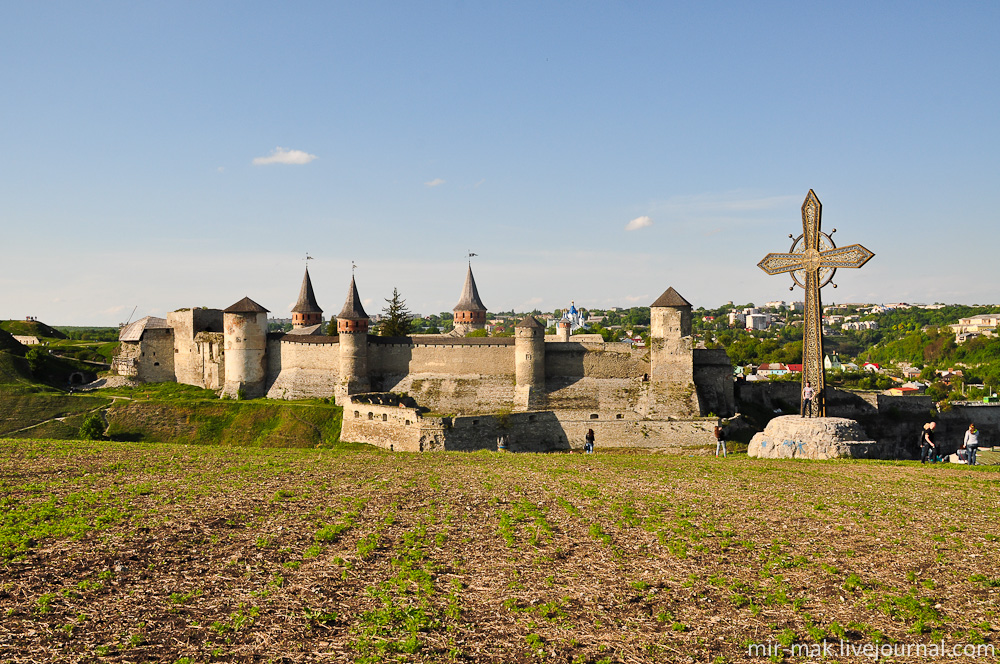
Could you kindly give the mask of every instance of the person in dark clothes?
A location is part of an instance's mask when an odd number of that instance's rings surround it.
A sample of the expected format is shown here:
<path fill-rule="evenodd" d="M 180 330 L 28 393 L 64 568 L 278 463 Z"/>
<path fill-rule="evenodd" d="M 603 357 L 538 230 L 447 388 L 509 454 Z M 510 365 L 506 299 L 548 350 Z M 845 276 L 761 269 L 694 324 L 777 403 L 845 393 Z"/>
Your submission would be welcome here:
<path fill-rule="evenodd" d="M 924 425 L 921 443 L 921 464 L 925 464 L 929 459 L 931 463 L 935 463 L 939 450 L 937 445 L 934 440 L 934 431 L 936 427 L 936 422 L 931 422 Z"/>

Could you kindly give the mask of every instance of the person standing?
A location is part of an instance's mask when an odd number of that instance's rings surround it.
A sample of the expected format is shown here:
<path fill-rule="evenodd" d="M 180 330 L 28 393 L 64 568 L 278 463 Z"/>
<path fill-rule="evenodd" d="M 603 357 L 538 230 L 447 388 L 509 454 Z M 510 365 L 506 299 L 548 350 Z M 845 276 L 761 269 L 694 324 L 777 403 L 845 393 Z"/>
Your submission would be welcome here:
<path fill-rule="evenodd" d="M 506 432 L 501 432 L 497 438 L 497 446 L 498 452 L 508 452 L 508 436 Z"/>
<path fill-rule="evenodd" d="M 727 453 L 725 435 L 721 422 L 718 422 L 715 427 L 714 432 L 717 443 L 716 447 L 715 456 L 718 457 L 721 449 L 723 458 L 727 458 Z"/>
<path fill-rule="evenodd" d="M 936 422 L 931 422 L 924 425 L 923 429 L 921 451 L 921 464 L 925 464 L 929 459 L 931 463 L 935 463 L 938 450 L 933 438 L 933 433 L 936 427 Z"/>
<path fill-rule="evenodd" d="M 802 390 L 802 395 L 800 415 L 804 419 L 807 408 L 809 412 L 809 417 L 812 417 L 813 409 L 813 404 L 816 394 L 815 390 L 811 385 L 811 381 L 806 381 Z"/>
<path fill-rule="evenodd" d="M 976 465 L 977 454 L 979 443 L 979 432 L 973 422 L 969 427 L 964 436 L 964 442 L 967 452 L 968 465 Z"/>
<path fill-rule="evenodd" d="M 585 437 L 585 453 L 592 454 L 594 450 L 594 446 L 595 436 L 593 429 L 589 429 Z"/>

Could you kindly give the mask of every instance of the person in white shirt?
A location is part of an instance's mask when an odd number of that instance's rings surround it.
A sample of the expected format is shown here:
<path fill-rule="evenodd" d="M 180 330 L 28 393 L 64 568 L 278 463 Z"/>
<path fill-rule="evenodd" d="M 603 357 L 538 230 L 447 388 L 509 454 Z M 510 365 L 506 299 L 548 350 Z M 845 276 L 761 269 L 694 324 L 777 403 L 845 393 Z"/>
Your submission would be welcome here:
<path fill-rule="evenodd" d="M 809 413 L 809 417 L 813 417 L 813 402 L 816 395 L 814 388 L 812 388 L 810 381 L 806 381 L 803 388 L 800 415 L 802 418 L 806 417 L 806 410 L 808 409 Z"/>
<path fill-rule="evenodd" d="M 976 460 L 979 443 L 979 433 L 973 422 L 965 433 L 964 438 L 964 444 L 967 451 L 968 465 L 976 465 Z"/>

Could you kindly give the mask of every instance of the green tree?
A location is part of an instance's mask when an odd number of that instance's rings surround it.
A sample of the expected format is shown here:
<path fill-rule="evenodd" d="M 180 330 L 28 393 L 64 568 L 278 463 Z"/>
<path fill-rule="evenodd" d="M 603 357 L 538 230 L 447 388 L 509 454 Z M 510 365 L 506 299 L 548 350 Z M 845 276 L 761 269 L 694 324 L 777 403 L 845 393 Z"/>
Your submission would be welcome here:
<path fill-rule="evenodd" d="M 327 336 L 338 336 L 337 319 L 333 317 L 329 322 L 326 328 L 326 332 Z"/>
<path fill-rule="evenodd" d="M 411 327 L 411 314 L 406 308 L 406 303 L 400 296 L 397 289 L 394 287 L 392 298 L 386 299 L 387 305 L 383 310 L 385 318 L 381 325 L 381 336 L 392 337 L 397 337 L 406 336 L 410 333 Z"/>
<path fill-rule="evenodd" d="M 46 353 L 39 348 L 32 348 L 26 353 L 25 357 L 29 365 L 29 368 L 33 376 L 39 376 L 46 358 Z"/>
<path fill-rule="evenodd" d="M 85 440 L 101 440 L 105 439 L 105 432 L 106 428 L 103 420 L 100 415 L 94 413 L 85 419 L 79 430 L 79 438 Z"/>

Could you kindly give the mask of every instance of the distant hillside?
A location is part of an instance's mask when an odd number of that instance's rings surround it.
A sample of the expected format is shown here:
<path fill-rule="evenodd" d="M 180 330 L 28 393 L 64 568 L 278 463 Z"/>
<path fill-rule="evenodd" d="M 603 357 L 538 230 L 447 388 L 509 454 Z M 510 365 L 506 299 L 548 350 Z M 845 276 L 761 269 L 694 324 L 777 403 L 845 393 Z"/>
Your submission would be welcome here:
<path fill-rule="evenodd" d="M 7 352 L 22 356 L 26 353 L 27 348 L 15 339 L 14 339 L 12 335 L 0 328 L 0 352 Z"/>
<path fill-rule="evenodd" d="M 43 337 L 61 339 L 65 339 L 67 336 L 58 330 L 38 321 L 10 320 L 0 321 L 0 330 L 3 330 L 13 335 L 31 335 L 39 337 Z"/>
<path fill-rule="evenodd" d="M 0 399 L 6 394 L 14 393 L 31 392 L 46 388 L 40 387 L 32 380 L 27 361 L 23 357 L 9 352 L 0 351 Z"/>

